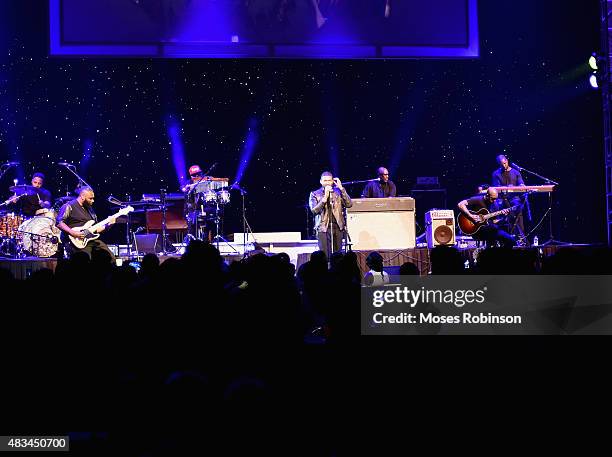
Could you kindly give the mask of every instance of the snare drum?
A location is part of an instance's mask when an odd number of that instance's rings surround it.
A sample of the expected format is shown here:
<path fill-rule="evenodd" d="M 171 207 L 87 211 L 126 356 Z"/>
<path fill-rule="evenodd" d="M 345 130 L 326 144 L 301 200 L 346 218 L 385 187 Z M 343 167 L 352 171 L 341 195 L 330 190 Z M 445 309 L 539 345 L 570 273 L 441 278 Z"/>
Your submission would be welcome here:
<path fill-rule="evenodd" d="M 14 237 L 17 235 L 19 227 L 25 219 L 22 215 L 17 214 L 13 213 L 8 213 L 0 217 L 0 237 Z"/>

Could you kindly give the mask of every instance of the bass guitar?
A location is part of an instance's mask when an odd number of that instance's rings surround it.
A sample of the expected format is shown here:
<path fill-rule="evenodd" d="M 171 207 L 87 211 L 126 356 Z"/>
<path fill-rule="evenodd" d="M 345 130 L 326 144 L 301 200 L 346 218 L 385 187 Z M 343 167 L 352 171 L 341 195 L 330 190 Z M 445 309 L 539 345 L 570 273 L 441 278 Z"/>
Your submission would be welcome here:
<path fill-rule="evenodd" d="M 101 230 L 114 219 L 126 215 L 134 210 L 132 206 L 127 206 L 116 213 L 97 223 L 92 220 L 87 222 L 85 225 L 71 229 L 85 234 L 85 238 L 79 238 L 69 235 L 69 239 L 75 247 L 82 249 L 86 247 L 89 241 L 99 238 L 100 234 L 97 232 Z"/>

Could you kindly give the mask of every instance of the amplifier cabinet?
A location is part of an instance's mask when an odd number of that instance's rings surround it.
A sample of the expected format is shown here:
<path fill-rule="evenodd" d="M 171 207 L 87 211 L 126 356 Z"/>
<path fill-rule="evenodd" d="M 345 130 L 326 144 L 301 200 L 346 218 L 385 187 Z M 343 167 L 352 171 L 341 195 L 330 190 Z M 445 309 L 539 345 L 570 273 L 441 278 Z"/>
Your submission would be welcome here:
<path fill-rule="evenodd" d="M 347 209 L 347 226 L 353 250 L 401 250 L 415 247 L 415 203 L 413 198 L 407 197 L 397 197 L 395 198 L 381 198 L 353 199 L 353 206 Z"/>

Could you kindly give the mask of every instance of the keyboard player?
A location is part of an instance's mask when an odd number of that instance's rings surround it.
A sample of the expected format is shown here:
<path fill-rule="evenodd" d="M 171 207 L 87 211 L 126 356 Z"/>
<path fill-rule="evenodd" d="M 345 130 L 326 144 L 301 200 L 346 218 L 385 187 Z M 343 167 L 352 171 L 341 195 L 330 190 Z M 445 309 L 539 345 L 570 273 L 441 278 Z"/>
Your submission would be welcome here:
<path fill-rule="evenodd" d="M 513 235 L 517 235 L 519 241 L 518 244 L 521 245 L 524 240 L 525 234 L 523 216 L 522 214 L 523 200 L 519 194 L 510 195 L 505 193 L 500 193 L 500 197 L 498 201 L 498 205 L 499 209 L 520 205 L 519 208 L 508 215 L 508 231 Z M 501 154 L 496 157 L 499 168 L 494 171 L 492 175 L 492 186 L 496 188 L 501 186 L 506 187 L 514 187 L 525 186 L 521 173 L 511 167 L 508 159 L 505 155 Z"/>
<path fill-rule="evenodd" d="M 388 198 L 397 196 L 397 192 L 395 184 L 389 179 L 389 171 L 384 167 L 379 167 L 377 171 L 378 179 L 370 181 L 365 187 L 361 196 L 363 198 Z"/>

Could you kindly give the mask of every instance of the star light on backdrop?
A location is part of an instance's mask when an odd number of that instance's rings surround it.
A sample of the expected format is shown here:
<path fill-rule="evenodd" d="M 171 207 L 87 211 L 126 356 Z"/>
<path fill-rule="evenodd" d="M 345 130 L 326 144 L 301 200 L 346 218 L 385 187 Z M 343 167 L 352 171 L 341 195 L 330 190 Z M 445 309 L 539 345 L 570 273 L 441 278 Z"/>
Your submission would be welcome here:
<path fill-rule="evenodd" d="M 184 185 L 187 180 L 185 175 L 186 171 L 186 166 L 185 153 L 182 138 L 180 124 L 174 115 L 171 114 L 166 117 L 166 122 L 169 148 L 171 153 L 172 162 L 176 176 L 177 187 Z"/>
<path fill-rule="evenodd" d="M 85 139 L 83 142 L 83 155 L 79 163 L 79 167 L 84 174 L 88 173 L 89 164 L 92 158 L 93 145 L 93 141 L 90 139 Z"/>
<path fill-rule="evenodd" d="M 233 186 L 240 186 L 245 173 L 251 161 L 252 157 L 257 145 L 258 137 L 258 123 L 257 118 L 253 117 L 249 120 L 247 132 L 239 161 L 235 179 Z"/>

